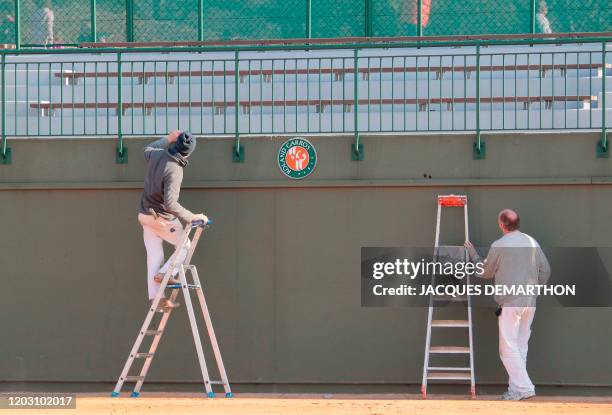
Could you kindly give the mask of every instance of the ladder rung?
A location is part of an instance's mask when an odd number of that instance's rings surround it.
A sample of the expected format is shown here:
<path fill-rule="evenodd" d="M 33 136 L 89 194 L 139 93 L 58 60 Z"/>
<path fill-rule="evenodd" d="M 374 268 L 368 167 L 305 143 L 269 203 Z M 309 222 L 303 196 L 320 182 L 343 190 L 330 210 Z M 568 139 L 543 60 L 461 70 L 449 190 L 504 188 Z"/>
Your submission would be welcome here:
<path fill-rule="evenodd" d="M 434 301 L 437 302 L 465 302 L 467 301 L 467 297 L 463 296 L 456 296 L 454 297 L 445 295 L 441 295 L 439 296 L 433 296 Z"/>
<path fill-rule="evenodd" d="M 153 357 L 154 355 L 154 353 L 142 352 L 140 353 L 136 353 L 135 358 L 146 358 Z"/>
<path fill-rule="evenodd" d="M 163 330 L 147 330 L 143 333 L 145 333 L 145 335 L 161 335 L 163 332 Z"/>
<path fill-rule="evenodd" d="M 181 288 L 181 284 L 169 284 L 165 287 L 168 288 L 177 289 Z M 200 287 L 199 285 L 191 284 L 187 284 L 187 287 L 190 289 L 199 289 Z"/>
<path fill-rule="evenodd" d="M 211 381 L 208 383 L 212 384 L 216 384 L 222 385 L 226 384 L 222 381 Z"/>
<path fill-rule="evenodd" d="M 467 320 L 433 320 L 432 323 L 432 327 L 456 327 L 465 328 L 469 327 L 469 321 Z"/>
<path fill-rule="evenodd" d="M 470 372 L 438 372 L 436 373 L 428 373 L 426 377 L 430 380 L 471 380 L 471 376 Z"/>
<path fill-rule="evenodd" d="M 468 347 L 456 346 L 433 346 L 431 347 L 430 348 L 430 353 L 438 353 L 459 354 L 464 353 L 469 354 L 470 352 L 470 348 Z"/>
<path fill-rule="evenodd" d="M 469 367 L 429 367 L 426 369 L 430 370 L 437 371 L 471 371 L 471 368 Z"/>
<path fill-rule="evenodd" d="M 129 381 L 127 382 L 134 381 L 144 381 L 145 377 L 143 376 L 126 376 L 125 381 Z"/>

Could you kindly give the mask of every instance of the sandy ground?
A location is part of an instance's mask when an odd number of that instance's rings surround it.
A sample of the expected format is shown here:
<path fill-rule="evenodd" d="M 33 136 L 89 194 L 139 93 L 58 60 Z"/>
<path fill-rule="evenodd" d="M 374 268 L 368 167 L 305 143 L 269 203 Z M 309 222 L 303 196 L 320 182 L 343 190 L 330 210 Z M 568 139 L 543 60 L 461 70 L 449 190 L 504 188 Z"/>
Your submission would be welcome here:
<path fill-rule="evenodd" d="M 239 394 L 233 399 L 218 398 L 212 399 L 197 397 L 192 394 L 156 394 L 152 393 L 136 398 L 121 397 L 117 398 L 94 396 L 85 394 L 77 396 L 77 410 L 0 410 L 0 414 L 7 413 L 14 413 L 18 415 L 48 413 L 53 415 L 102 414 L 157 414 L 258 415 L 302 415 L 306 414 L 339 415 L 357 414 L 378 415 L 388 414 L 433 415 L 476 415 L 480 414 L 495 415 L 549 415 L 612 415 L 612 398 L 582 397 L 538 397 L 524 402 L 507 402 L 499 401 L 497 396 L 482 396 L 475 399 L 462 399 L 455 396 L 435 396 L 425 401 L 414 395 L 295 395 Z"/>

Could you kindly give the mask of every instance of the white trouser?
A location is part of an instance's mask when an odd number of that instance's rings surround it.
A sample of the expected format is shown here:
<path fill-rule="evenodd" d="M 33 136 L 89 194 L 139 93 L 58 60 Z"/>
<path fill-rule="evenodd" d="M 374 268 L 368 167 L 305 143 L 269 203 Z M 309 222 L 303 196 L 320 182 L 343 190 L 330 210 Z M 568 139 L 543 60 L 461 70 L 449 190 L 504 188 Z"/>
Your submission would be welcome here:
<path fill-rule="evenodd" d="M 176 252 L 164 263 L 164 259 L 163 240 L 175 246 L 176 246 L 182 237 L 184 230 L 180 222 L 176 219 L 169 221 L 160 218 L 156 219 L 153 216 L 140 213 L 138 216 L 139 221 L 143 227 L 143 237 L 147 255 L 147 273 L 148 295 L 151 300 L 157 295 L 160 285 L 153 278 L 159 273 L 165 273 L 173 260 Z M 179 254 L 178 263 L 183 262 L 190 247 L 189 239 Z M 172 276 L 176 276 L 178 272 L 177 267 L 172 271 Z"/>
<path fill-rule="evenodd" d="M 504 306 L 501 314 L 498 318 L 499 334 L 499 349 L 500 357 L 509 376 L 509 391 L 521 393 L 530 392 L 534 392 L 534 386 L 529 377 L 526 366 L 528 347 L 528 343 L 531 332 L 531 326 L 535 312 L 535 307 L 524 307 Z"/>

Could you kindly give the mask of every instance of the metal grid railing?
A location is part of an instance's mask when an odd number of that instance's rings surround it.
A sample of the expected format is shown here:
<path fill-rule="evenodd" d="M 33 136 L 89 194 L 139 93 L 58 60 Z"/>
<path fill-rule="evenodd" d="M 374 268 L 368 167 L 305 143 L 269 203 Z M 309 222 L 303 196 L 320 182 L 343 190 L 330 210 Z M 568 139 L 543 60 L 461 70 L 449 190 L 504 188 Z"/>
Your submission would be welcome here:
<path fill-rule="evenodd" d="M 600 32 L 612 30 L 612 8 L 607 0 L 325 0 L 252 0 L 248 1 L 172 0 L 4 0 L 0 5 L 0 40 L 4 43 L 33 46 L 68 45 L 94 41 L 109 42 L 192 41 L 246 39 L 352 37 L 372 36 L 430 36 L 535 33 Z"/>
<path fill-rule="evenodd" d="M 173 48 L 116 50 L 99 48 L 94 56 L 89 50 L 1 51 L 3 150 L 8 136 L 118 136 L 123 152 L 123 136 L 159 135 L 176 128 L 187 129 L 197 134 L 235 136 L 238 145 L 242 135 L 295 134 L 354 134 L 358 149 L 360 133 L 383 133 L 470 131 L 476 133 L 479 150 L 481 131 L 590 129 L 602 131 L 603 148 L 607 150 L 606 127 L 612 120 L 611 84 L 606 85 L 606 75 L 612 75 L 612 67 L 607 38 L 583 38 L 578 45 L 569 40 L 531 40 L 538 48 L 512 41 L 508 48 L 503 41 L 454 44 L 380 44 L 338 47 L 316 45 L 287 47 L 244 47 L 240 49 Z"/>

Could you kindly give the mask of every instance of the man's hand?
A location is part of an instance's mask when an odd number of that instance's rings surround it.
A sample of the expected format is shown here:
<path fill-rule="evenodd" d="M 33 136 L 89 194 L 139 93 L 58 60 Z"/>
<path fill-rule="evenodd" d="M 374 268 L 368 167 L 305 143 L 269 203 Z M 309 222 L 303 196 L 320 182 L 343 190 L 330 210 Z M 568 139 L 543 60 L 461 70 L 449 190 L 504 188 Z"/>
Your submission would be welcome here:
<path fill-rule="evenodd" d="M 478 257 L 478 253 L 477 253 L 473 244 L 468 240 L 466 240 L 464 244 L 464 246 L 467 250 L 468 253 L 471 260 L 473 260 Z"/>
<path fill-rule="evenodd" d="M 172 144 L 172 143 L 176 142 L 181 133 L 181 131 L 179 130 L 175 130 L 170 133 L 169 133 L 167 137 L 168 143 Z"/>
<path fill-rule="evenodd" d="M 203 214 L 197 214 L 193 216 L 192 222 L 201 220 L 202 221 L 206 224 L 209 220 L 207 216 L 206 215 L 202 213 Z"/>

